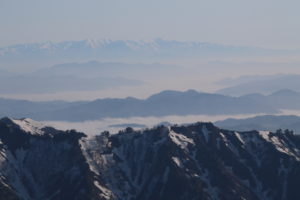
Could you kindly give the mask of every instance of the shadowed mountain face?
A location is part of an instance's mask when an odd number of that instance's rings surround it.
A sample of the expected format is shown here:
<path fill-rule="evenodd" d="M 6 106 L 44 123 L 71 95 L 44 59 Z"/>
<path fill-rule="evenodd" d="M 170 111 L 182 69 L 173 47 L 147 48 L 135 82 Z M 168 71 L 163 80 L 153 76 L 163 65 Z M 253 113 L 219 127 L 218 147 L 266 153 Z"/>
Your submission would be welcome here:
<path fill-rule="evenodd" d="M 35 200 L 39 199 L 120 200 L 165 200 L 196 199 L 207 200 L 211 199 L 220 200 L 281 200 L 285 199 L 292 200 L 300 198 L 298 187 L 300 183 L 300 138 L 292 133 L 250 132 L 234 132 L 220 129 L 209 123 L 201 123 L 185 126 L 158 127 L 142 131 L 135 131 L 129 128 L 114 135 L 105 132 L 98 136 L 88 137 L 75 131 L 63 132 L 42 125 L 29 119 L 15 120 L 5 118 L 0 121 L 0 196 L 5 199 Z"/>
<path fill-rule="evenodd" d="M 59 131 L 49 127 L 42 127 L 38 123 L 28 119 L 20 120 L 12 120 L 5 118 L 0 121 L 0 141 L 1 139 L 0 172 L 1 176 L 0 181 L 0 199 L 17 199 L 24 200 L 47 199 L 94 199 L 97 194 L 97 189 L 91 180 L 92 174 L 89 169 L 89 166 L 85 163 L 85 159 L 81 152 L 79 144 L 79 138 L 83 137 L 83 134 L 70 131 L 66 132 Z"/>
<path fill-rule="evenodd" d="M 138 99 L 130 97 L 123 99 L 99 99 L 94 101 L 78 102 L 65 102 L 61 101 L 47 102 L 35 102 L 16 100 L 0 99 L 0 115 L 20 118 L 21 117 L 29 117 L 38 120 L 73 121 L 78 121 L 95 120 L 109 117 L 113 118 L 134 117 L 160 116 L 177 115 L 225 115 L 248 114 L 274 114 L 279 113 L 281 109 L 300 109 L 300 93 L 288 90 L 282 90 L 267 96 L 256 94 L 252 94 L 239 97 L 232 97 L 218 94 L 202 93 L 193 90 L 189 90 L 184 92 L 174 91 L 165 91 L 153 95 L 146 99 Z"/>

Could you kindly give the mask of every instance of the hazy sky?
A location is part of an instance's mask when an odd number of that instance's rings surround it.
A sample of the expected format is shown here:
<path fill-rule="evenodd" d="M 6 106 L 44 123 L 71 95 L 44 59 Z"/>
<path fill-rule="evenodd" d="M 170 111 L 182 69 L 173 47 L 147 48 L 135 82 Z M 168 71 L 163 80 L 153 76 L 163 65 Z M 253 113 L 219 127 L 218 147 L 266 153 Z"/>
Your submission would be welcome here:
<path fill-rule="evenodd" d="M 181 40 L 188 41 L 192 40 L 197 41 L 222 43 L 226 44 L 259 46 L 275 48 L 300 48 L 300 10 L 300 0 L 24 0 L 0 0 L 0 47 L 18 43 L 90 39 L 120 39 L 151 40 L 157 38 Z"/>

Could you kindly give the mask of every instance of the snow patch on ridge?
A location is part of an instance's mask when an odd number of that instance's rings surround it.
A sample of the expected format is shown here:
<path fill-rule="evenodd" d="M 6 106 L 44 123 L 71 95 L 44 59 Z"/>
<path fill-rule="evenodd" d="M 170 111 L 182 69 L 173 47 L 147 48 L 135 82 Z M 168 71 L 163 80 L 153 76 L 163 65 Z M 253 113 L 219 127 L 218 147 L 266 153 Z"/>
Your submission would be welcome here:
<path fill-rule="evenodd" d="M 43 123 L 35 121 L 31 119 L 27 118 L 23 119 L 19 119 L 21 120 L 14 119 L 11 119 L 13 123 L 14 123 L 20 127 L 23 131 L 33 134 L 40 135 L 44 134 L 44 132 L 45 131 L 41 130 L 47 126 L 43 124 Z"/>
<path fill-rule="evenodd" d="M 235 135 L 239 140 L 242 144 L 244 147 L 245 142 L 241 134 L 237 132 L 235 132 Z"/>
<path fill-rule="evenodd" d="M 184 167 L 180 159 L 181 158 L 176 157 L 172 157 L 172 159 L 177 166 L 181 168 L 183 168 Z"/>
<path fill-rule="evenodd" d="M 272 144 L 273 144 L 277 151 L 281 152 L 288 155 L 295 157 L 298 160 L 300 160 L 300 156 L 291 151 L 289 148 L 287 148 L 288 145 L 282 140 L 280 140 L 277 136 L 273 135 L 272 134 L 271 136 L 269 131 L 259 131 L 259 134 L 268 142 Z"/>
<path fill-rule="evenodd" d="M 193 140 L 189 138 L 184 135 L 180 134 L 177 133 L 172 130 L 171 130 L 169 134 L 170 137 L 172 141 L 183 149 L 187 149 L 188 144 L 190 144 L 195 145 Z"/>
<path fill-rule="evenodd" d="M 237 156 L 239 156 L 239 152 L 229 139 L 228 139 L 224 133 L 220 132 L 220 135 L 226 147 L 227 147 Z"/>
<path fill-rule="evenodd" d="M 102 192 L 100 195 L 100 197 L 102 197 L 106 199 L 111 199 L 112 195 L 113 196 L 111 191 L 100 185 L 98 181 L 94 181 L 94 185 Z"/>

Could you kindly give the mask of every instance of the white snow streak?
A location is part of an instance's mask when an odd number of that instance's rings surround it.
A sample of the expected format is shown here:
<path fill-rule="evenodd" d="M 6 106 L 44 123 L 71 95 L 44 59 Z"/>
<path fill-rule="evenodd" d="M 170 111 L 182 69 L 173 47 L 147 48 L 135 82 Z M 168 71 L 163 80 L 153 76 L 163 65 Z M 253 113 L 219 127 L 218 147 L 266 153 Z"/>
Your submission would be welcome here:
<path fill-rule="evenodd" d="M 44 131 L 42 131 L 42 127 L 43 129 L 45 126 L 43 123 L 32 120 L 32 119 L 27 118 L 25 119 L 17 120 L 15 119 L 11 119 L 14 123 L 20 127 L 23 131 L 33 134 L 41 135 L 44 134 Z"/>
<path fill-rule="evenodd" d="M 190 144 L 195 145 L 193 140 L 189 138 L 184 135 L 176 133 L 175 132 L 171 130 L 169 134 L 170 137 L 172 141 L 183 149 L 187 149 L 188 144 Z"/>

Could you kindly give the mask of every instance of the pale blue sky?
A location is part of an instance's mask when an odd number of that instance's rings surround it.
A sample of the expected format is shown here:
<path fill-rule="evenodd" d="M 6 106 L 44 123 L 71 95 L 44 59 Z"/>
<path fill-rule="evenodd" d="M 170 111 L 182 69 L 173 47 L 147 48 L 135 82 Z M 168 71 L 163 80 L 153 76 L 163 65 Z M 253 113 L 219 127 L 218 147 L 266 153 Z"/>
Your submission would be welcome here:
<path fill-rule="evenodd" d="M 22 43 L 71 40 L 94 39 L 118 39 L 151 40 L 157 38 L 190 41 L 211 42 L 238 45 L 248 45 L 275 48 L 300 48 L 300 0 L 294 0 L 0 0 L 0 46 Z"/>

